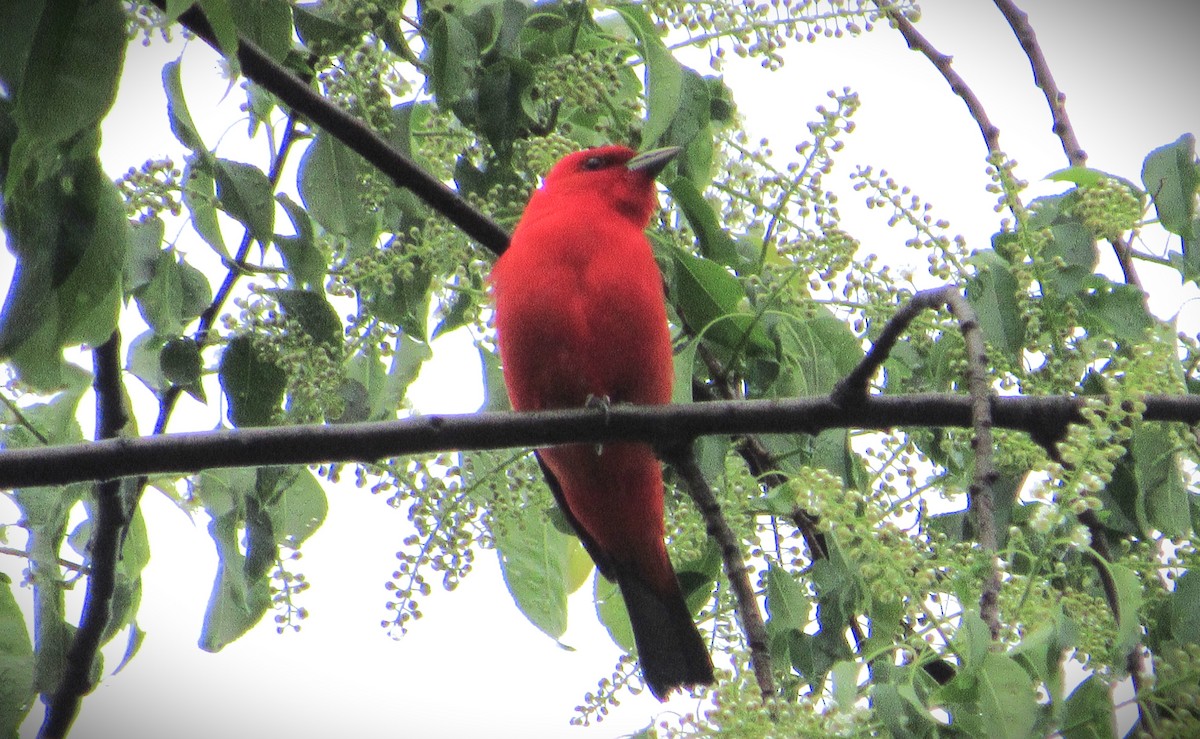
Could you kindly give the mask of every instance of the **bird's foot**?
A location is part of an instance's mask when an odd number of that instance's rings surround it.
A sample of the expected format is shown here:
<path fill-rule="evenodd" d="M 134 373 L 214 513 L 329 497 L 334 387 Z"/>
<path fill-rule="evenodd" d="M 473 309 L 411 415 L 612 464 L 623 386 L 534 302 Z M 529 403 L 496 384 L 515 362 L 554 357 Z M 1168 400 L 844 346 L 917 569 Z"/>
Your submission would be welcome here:
<path fill-rule="evenodd" d="M 608 426 L 611 406 L 611 399 L 607 396 L 598 396 L 589 394 L 585 401 L 585 407 L 591 409 L 598 409 L 602 411 L 604 415 L 604 423 Z M 595 448 L 595 452 L 598 457 L 603 454 L 603 444 L 596 444 Z"/>

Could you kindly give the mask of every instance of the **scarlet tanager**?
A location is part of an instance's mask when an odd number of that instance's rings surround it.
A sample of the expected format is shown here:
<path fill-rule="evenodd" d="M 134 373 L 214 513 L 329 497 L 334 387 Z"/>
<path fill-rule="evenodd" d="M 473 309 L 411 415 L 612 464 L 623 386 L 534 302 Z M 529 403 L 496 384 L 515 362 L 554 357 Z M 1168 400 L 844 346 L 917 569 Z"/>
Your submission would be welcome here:
<path fill-rule="evenodd" d="M 505 382 L 512 405 L 517 410 L 579 408 L 594 400 L 616 403 L 665 404 L 671 400 L 672 352 L 661 276 L 644 231 L 657 204 L 654 179 L 679 150 L 661 149 L 640 154 L 622 146 L 607 146 L 569 154 L 553 167 L 530 200 L 506 249 L 489 276 L 495 299 L 495 320 Z M 662 701 L 676 688 L 714 682 L 711 658 L 686 605 L 664 544 L 662 471 L 650 445 L 623 443 L 581 444 L 539 449 L 539 459 L 557 483 L 556 500 L 603 575 L 616 581 L 628 611 L 643 676 L 652 693 Z"/>

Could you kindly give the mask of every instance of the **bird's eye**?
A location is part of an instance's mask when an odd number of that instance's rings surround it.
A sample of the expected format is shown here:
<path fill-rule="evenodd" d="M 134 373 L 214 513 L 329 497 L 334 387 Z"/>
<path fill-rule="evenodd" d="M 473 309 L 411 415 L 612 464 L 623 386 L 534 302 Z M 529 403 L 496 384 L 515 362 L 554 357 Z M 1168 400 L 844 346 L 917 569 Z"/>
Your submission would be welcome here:
<path fill-rule="evenodd" d="M 587 159 L 583 164 L 583 168 L 586 170 L 597 170 L 602 168 L 605 164 L 604 158 L 595 156 Z"/>

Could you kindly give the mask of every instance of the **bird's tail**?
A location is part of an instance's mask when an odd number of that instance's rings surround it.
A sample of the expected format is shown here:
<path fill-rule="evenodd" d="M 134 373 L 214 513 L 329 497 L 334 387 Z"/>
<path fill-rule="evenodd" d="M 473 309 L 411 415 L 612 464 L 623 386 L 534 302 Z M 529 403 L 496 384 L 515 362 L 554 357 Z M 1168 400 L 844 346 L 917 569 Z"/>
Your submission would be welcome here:
<path fill-rule="evenodd" d="M 616 580 L 627 608 L 644 679 L 652 694 L 661 701 L 677 688 L 712 684 L 714 680 L 713 667 L 708 649 L 698 631 L 677 583 L 668 592 L 654 587 L 633 573 L 617 567 Z"/>

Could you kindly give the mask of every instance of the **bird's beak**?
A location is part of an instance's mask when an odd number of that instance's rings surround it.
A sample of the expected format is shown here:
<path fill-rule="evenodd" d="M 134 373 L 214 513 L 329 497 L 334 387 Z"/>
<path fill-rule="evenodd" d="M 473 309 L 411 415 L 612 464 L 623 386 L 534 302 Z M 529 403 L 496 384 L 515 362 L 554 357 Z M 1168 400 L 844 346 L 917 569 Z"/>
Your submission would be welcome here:
<path fill-rule="evenodd" d="M 645 173 L 649 179 L 653 179 L 682 151 L 681 147 L 665 147 L 640 153 L 635 156 L 626 163 L 626 168 L 631 171 L 637 171 Z"/>

